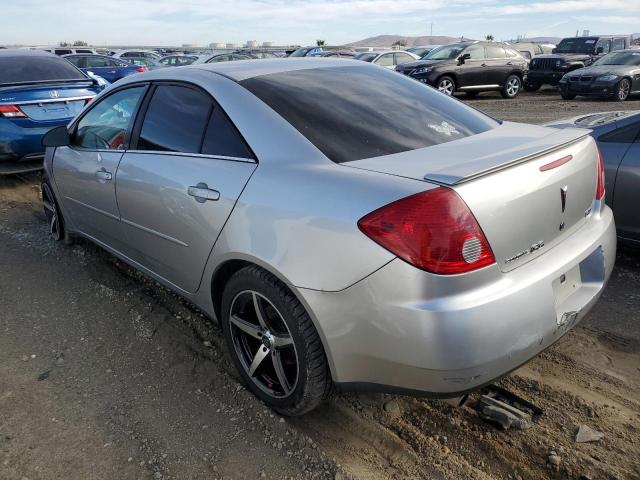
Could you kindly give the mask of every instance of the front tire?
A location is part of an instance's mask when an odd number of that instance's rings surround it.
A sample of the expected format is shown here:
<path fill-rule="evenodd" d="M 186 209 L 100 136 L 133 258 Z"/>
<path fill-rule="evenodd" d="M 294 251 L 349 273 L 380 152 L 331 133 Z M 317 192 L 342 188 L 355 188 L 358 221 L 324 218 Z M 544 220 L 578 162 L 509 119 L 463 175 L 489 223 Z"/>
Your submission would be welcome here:
<path fill-rule="evenodd" d="M 522 87 L 522 80 L 516 75 L 510 75 L 506 80 L 502 89 L 501 92 L 502 97 L 506 99 L 512 99 L 516 97 L 519 93 Z"/>
<path fill-rule="evenodd" d="M 456 85 L 455 80 L 451 77 L 447 76 L 443 76 L 437 81 L 436 88 L 441 92 L 448 96 L 453 96 L 456 90 Z"/>
<path fill-rule="evenodd" d="M 304 414 L 318 406 L 330 394 L 332 383 L 330 373 L 322 344 L 311 319 L 302 305 L 286 286 L 271 274 L 256 266 L 249 266 L 238 271 L 229 280 L 223 292 L 221 318 L 226 342 L 233 361 L 244 382 L 255 395 L 272 408 L 283 415 L 296 416 Z"/>
<path fill-rule="evenodd" d="M 616 91 L 613 98 L 617 101 L 624 101 L 628 98 L 630 91 L 631 85 L 629 80 L 625 78 L 620 80 L 617 86 Z"/>
<path fill-rule="evenodd" d="M 51 186 L 48 180 L 45 179 L 41 185 L 43 208 L 47 223 L 50 235 L 54 241 L 58 242 L 62 241 L 66 244 L 71 244 L 72 242 L 71 238 L 65 227 L 65 223 Z"/>

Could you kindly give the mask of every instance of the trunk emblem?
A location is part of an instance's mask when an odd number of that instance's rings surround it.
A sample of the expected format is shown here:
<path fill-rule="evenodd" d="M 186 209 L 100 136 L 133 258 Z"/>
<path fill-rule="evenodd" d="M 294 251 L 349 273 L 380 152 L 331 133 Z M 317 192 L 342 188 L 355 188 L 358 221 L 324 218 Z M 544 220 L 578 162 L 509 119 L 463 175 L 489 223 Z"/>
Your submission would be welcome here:
<path fill-rule="evenodd" d="M 48 92 L 50 98 L 55 99 L 55 98 L 59 98 L 59 92 L 56 90 L 52 90 Z"/>
<path fill-rule="evenodd" d="M 566 208 L 566 204 L 567 196 L 568 185 L 566 185 L 560 189 L 561 201 L 561 208 L 562 213 L 564 213 Z"/>

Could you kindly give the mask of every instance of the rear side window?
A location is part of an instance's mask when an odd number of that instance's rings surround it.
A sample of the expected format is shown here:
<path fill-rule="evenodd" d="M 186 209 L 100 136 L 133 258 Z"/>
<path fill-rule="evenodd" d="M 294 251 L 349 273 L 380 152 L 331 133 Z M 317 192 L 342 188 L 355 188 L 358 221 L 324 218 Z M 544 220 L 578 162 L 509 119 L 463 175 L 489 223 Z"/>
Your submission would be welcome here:
<path fill-rule="evenodd" d="M 492 59 L 502 59 L 506 57 L 505 52 L 505 51 L 502 47 L 498 46 L 492 46 L 490 45 L 485 47 L 486 49 L 486 57 Z"/>
<path fill-rule="evenodd" d="M 306 69 L 259 76 L 243 80 L 239 83 L 263 101 L 292 125 L 331 160 L 338 163 L 408 151 L 455 140 L 486 131 L 499 125 L 496 121 L 456 100 L 452 99 L 430 87 L 386 69 L 369 67 L 362 65 Z"/>
<path fill-rule="evenodd" d="M 621 38 L 617 39 L 614 39 L 612 43 L 612 51 L 624 49 L 625 47 L 625 40 Z"/>
<path fill-rule="evenodd" d="M 94 56 L 96 57 L 88 57 L 87 60 L 87 67 L 90 68 L 98 68 L 109 67 L 113 65 L 113 62 L 106 58 L 100 57 Z"/>
<path fill-rule="evenodd" d="M 640 133 L 640 123 L 635 123 L 624 127 L 607 133 L 600 136 L 598 139 L 600 142 L 611 143 L 634 143 L 634 141 L 640 141 L 639 135 Z"/>
<path fill-rule="evenodd" d="M 200 91 L 189 87 L 173 85 L 159 85 L 156 89 L 150 102 L 143 122 L 137 148 L 141 150 L 171 151 L 175 152 L 196 153 L 200 152 L 201 143 L 213 103 L 207 95 Z"/>
<path fill-rule="evenodd" d="M 202 148 L 202 153 L 211 155 L 242 158 L 253 158 L 252 153 L 237 130 L 220 107 L 215 107 L 212 112 L 206 132 Z"/>
<path fill-rule="evenodd" d="M 0 57 L 0 84 L 43 82 L 50 80 L 88 80 L 81 72 L 65 59 L 52 56 L 26 56 L 6 57 Z"/>

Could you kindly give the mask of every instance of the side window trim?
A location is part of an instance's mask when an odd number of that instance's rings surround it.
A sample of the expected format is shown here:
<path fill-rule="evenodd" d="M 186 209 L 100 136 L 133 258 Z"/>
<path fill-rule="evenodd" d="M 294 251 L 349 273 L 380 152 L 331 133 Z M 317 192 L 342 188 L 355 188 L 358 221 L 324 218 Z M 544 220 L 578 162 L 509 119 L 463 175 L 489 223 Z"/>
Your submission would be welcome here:
<path fill-rule="evenodd" d="M 149 92 L 150 88 L 150 84 L 147 82 L 123 85 L 122 87 L 112 91 L 100 99 L 100 101 L 93 104 L 79 116 L 75 119 L 70 128 L 70 134 L 72 138 L 75 135 L 78 125 L 83 118 L 98 105 L 111 96 L 118 93 L 131 88 L 144 87 L 145 89 L 137 103 L 133 113 L 134 121 L 131 125 L 132 125 L 127 131 L 125 135 L 124 148 L 120 151 L 124 152 L 129 149 L 132 136 L 133 129 L 138 117 L 141 107 Z M 87 148 L 74 145 L 69 145 L 69 147 L 75 150 L 86 151 L 107 152 L 111 152 L 114 150 L 108 149 L 99 149 Z"/>
<path fill-rule="evenodd" d="M 142 153 L 209 158 L 222 160 L 239 161 L 249 163 L 258 163 L 257 157 L 239 131 L 238 132 L 242 140 L 253 155 L 253 158 L 237 157 L 229 157 L 218 155 L 200 153 L 202 149 L 208 127 L 215 109 L 218 107 L 227 118 L 231 124 L 235 126 L 224 110 L 214 98 L 205 90 L 199 86 L 188 82 L 174 81 L 160 81 L 153 82 L 144 95 L 144 99 L 139 106 L 131 131 L 130 141 L 127 145 L 127 151 L 131 153 Z M 190 88 L 202 92 L 211 100 L 212 104 L 209 110 L 207 120 L 200 143 L 198 153 L 176 152 L 166 152 L 154 150 L 142 150 L 137 148 L 143 122 L 147 112 L 149 104 L 158 85 L 170 85 Z"/>

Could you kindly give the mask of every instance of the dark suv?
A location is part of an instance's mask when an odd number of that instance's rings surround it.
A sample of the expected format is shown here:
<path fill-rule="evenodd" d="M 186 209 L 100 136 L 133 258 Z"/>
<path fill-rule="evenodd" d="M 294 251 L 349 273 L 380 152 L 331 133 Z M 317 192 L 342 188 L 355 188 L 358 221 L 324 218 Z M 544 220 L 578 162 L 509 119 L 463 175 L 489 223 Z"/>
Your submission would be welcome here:
<path fill-rule="evenodd" d="M 615 50 L 621 50 L 629 47 L 631 40 L 630 36 L 590 36 L 586 37 L 574 37 L 562 39 L 551 54 L 537 56 L 530 61 L 528 77 L 524 88 L 529 91 L 538 90 L 543 84 L 558 85 L 561 79 L 567 72 L 590 65 L 595 60 L 601 56 Z"/>
<path fill-rule="evenodd" d="M 450 95 L 458 91 L 465 92 L 468 97 L 474 97 L 481 91 L 500 91 L 504 98 L 513 98 L 517 96 L 521 89 L 527 70 L 527 60 L 509 45 L 495 42 L 464 42 L 444 46 L 434 50 L 420 60 L 399 65 L 395 67 L 397 71 L 436 88 L 443 93 Z"/>

